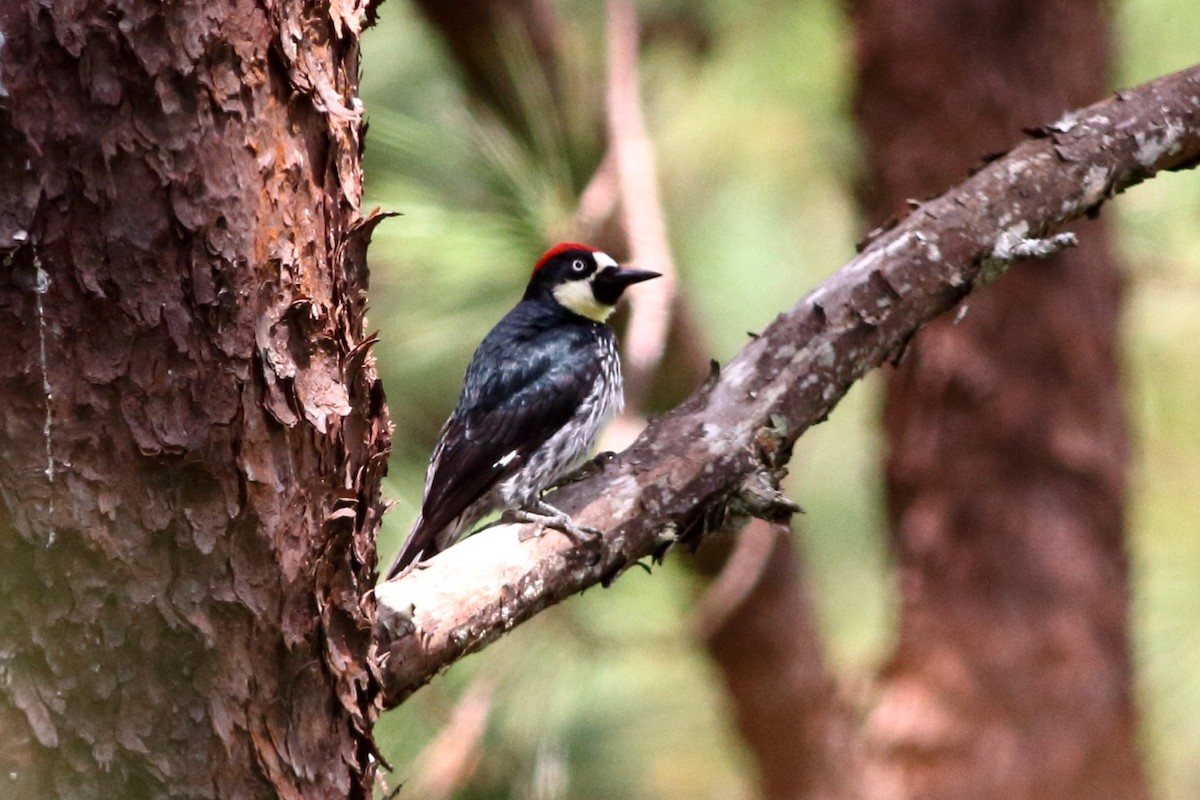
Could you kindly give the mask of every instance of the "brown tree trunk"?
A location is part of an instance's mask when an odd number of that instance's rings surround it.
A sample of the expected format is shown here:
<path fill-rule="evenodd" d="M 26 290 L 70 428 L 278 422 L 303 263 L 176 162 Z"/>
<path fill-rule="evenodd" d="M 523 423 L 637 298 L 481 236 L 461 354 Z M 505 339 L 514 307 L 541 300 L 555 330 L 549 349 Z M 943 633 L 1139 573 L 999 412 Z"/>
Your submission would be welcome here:
<path fill-rule="evenodd" d="M 730 559 L 718 559 L 724 568 L 702 603 L 701 629 L 707 648 L 725 683 L 738 729 L 756 761 L 762 800 L 845 800 L 859 796 L 857 783 L 859 763 L 853 714 L 838 697 L 822 651 L 820 636 L 790 527 L 754 520 L 740 532 L 736 550 Z M 701 551 L 701 571 L 705 565 L 704 552 L 720 540 L 710 540 Z"/>
<path fill-rule="evenodd" d="M 1004 280 L 972 299 L 962 320 L 943 319 L 924 329 L 889 383 L 886 403 L 888 510 L 904 605 L 899 644 L 882 677 L 881 698 L 868 723 L 869 794 L 885 798 L 1044 800 L 1146 797 L 1134 739 L 1123 517 L 1127 447 L 1116 359 L 1119 277 L 1096 221 L 1091 222 L 1077 250 L 1017 267 Z M 854 7 L 860 74 L 856 113 L 867 143 L 871 180 L 864 204 L 874 225 L 903 210 L 906 198 L 920 198 L 961 177 L 983 154 L 1008 146 L 1022 127 L 1043 124 L 1104 93 L 1109 34 L 1099 0 L 856 0 Z"/>
<path fill-rule="evenodd" d="M 0 254 L 0 632 L 0 795 L 7 797 L 367 797 L 373 780 L 371 729 L 377 706 L 372 637 L 373 602 L 362 599 L 374 576 L 373 534 L 380 511 L 378 490 L 387 446 L 386 412 L 363 330 L 365 248 L 372 222 L 359 215 L 361 125 L 356 101 L 358 13 L 314 2 L 165 4 L 136 0 L 116 5 L 86 1 L 73 3 L 9 2 L 0 7 Z"/>

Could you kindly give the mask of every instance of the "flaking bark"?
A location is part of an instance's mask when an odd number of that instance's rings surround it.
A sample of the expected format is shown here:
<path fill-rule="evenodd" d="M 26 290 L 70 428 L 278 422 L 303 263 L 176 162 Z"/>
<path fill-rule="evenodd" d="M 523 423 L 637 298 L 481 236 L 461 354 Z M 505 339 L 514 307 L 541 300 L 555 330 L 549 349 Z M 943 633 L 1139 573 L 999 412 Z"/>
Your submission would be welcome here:
<path fill-rule="evenodd" d="M 374 221 L 359 214 L 361 124 L 356 98 L 361 5 L 341 2 L 109 3 L 8 2 L 0 6 L 0 255 L 0 691 L 0 795 L 11 797 L 347 798 L 369 796 L 374 768 L 371 734 L 379 688 L 373 665 L 373 604 L 362 595 L 374 576 L 374 534 L 381 510 L 378 489 L 388 442 L 386 413 L 364 330 L 365 248 Z"/>
<path fill-rule="evenodd" d="M 1096 212 L 1106 199 L 1162 170 L 1190 168 L 1200 156 L 1200 68 L 1190 68 L 1064 116 L 943 195 L 920 204 L 904 221 L 873 236 L 859 256 L 763 331 L 709 382 L 674 410 L 655 420 L 635 444 L 590 478 L 555 493 L 553 503 L 573 513 L 578 522 L 607 530 L 601 548 L 588 552 L 554 533 L 520 544 L 521 526 L 502 526 L 465 541 L 405 577 L 379 586 L 380 637 L 387 652 L 384 673 L 387 702 L 395 705 L 460 656 L 476 651 L 540 610 L 594 584 L 613 579 L 633 563 L 720 522 L 724 509 L 748 480 L 770 473 L 804 429 L 825 418 L 856 379 L 900 352 L 919 326 L 954 306 L 983 278 L 995 279 L 1011 259 L 1013 241 L 1046 237 L 1073 219 Z"/>

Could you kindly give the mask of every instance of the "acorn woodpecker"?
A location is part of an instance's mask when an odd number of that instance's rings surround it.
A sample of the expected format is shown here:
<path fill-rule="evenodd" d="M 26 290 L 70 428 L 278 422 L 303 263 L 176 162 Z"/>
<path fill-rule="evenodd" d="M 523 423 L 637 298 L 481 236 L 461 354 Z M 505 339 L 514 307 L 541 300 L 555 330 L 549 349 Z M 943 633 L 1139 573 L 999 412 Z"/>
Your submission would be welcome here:
<path fill-rule="evenodd" d="M 462 532 L 494 510 L 515 510 L 518 518 L 576 535 L 594 533 L 576 526 L 568 515 L 540 499 L 541 492 L 583 462 L 603 426 L 623 408 L 623 383 L 613 330 L 605 323 L 627 286 L 660 276 L 657 272 L 620 267 L 611 256 L 581 244 L 565 243 L 551 248 L 538 261 L 521 301 L 486 335 L 470 362 L 458 404 L 443 427 L 428 467 L 421 511 L 405 543 L 386 575 L 390 579 L 414 561 L 427 559 L 454 543 Z"/>

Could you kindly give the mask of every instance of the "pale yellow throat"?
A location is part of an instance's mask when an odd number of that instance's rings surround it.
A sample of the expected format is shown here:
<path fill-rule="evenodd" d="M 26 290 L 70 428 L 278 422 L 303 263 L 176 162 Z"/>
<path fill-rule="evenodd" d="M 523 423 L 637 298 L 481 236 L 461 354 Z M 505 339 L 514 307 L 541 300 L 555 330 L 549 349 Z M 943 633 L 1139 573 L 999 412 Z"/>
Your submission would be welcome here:
<path fill-rule="evenodd" d="M 615 306 L 602 303 L 596 300 L 593 294 L 590 280 L 576 280 L 566 282 L 554 288 L 553 295 L 557 302 L 568 309 L 580 315 L 603 324 L 614 311 Z"/>

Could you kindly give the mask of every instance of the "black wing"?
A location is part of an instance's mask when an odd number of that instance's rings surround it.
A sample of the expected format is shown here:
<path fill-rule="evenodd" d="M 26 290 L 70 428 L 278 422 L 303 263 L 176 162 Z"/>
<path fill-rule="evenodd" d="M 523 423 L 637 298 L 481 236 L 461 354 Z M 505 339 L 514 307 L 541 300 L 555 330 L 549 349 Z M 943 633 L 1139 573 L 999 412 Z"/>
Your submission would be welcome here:
<path fill-rule="evenodd" d="M 611 335 L 611 329 L 594 326 L 528 330 L 514 338 L 512 330 L 502 331 L 503 324 L 482 342 L 469 367 L 462 398 L 444 429 L 431 467 L 420 519 L 387 576 L 391 577 L 422 553 L 426 558 L 437 552 L 437 535 L 501 480 L 517 472 L 528 456 L 568 421 L 592 389 L 600 374 L 600 361 L 590 355 L 595 352 L 596 336 Z"/>

